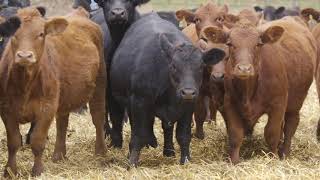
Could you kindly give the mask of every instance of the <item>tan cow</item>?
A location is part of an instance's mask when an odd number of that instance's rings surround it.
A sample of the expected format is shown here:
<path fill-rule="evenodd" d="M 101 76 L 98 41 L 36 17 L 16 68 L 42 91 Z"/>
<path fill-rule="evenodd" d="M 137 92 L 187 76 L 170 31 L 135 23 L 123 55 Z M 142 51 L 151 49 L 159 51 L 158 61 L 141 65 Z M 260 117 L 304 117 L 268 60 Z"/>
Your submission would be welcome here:
<path fill-rule="evenodd" d="M 239 163 L 239 153 L 245 133 L 253 129 L 258 120 L 263 114 L 267 114 L 269 118 L 264 132 L 266 141 L 269 146 L 272 153 L 277 154 L 279 144 L 280 146 L 279 153 L 280 157 L 288 156 L 290 150 L 291 140 L 295 132 L 299 122 L 299 113 L 313 79 L 314 66 L 317 52 L 316 43 L 312 35 L 305 25 L 298 22 L 293 18 L 286 18 L 265 24 L 258 28 L 250 23 L 241 21 L 227 33 L 225 33 L 225 42 L 229 47 L 230 55 L 226 66 L 224 106 L 230 147 L 230 156 L 233 163 Z M 208 39 L 217 37 L 211 35 L 222 34 L 221 30 L 214 27 L 204 29 Z M 284 132 L 284 143 L 280 144 L 280 137 Z"/>
<path fill-rule="evenodd" d="M 35 157 L 32 172 L 33 176 L 40 175 L 44 169 L 42 161 L 42 157 L 49 128 L 55 116 L 56 118 L 57 135 L 53 158 L 54 162 L 61 159 L 66 155 L 66 133 L 68 122 L 70 112 L 89 102 L 91 115 L 96 129 L 96 135 L 95 154 L 104 154 L 105 150 L 104 138 L 105 108 L 105 84 L 106 80 L 105 67 L 103 56 L 102 33 L 99 27 L 87 18 L 75 15 L 67 18 L 58 17 L 47 20 L 42 17 L 43 8 L 26 8 L 18 11 L 17 15 L 21 21 L 21 26 L 12 37 L 6 48 L 0 63 L 0 72 L 1 84 L 0 89 L 2 105 L 0 110 L 1 116 L 6 128 L 7 134 L 9 156 L 4 175 L 9 177 L 9 171 L 17 174 L 16 158 L 16 154 L 21 144 L 21 135 L 19 131 L 19 124 L 31 122 L 35 122 L 35 127 L 31 136 L 31 145 L 32 151 Z"/>

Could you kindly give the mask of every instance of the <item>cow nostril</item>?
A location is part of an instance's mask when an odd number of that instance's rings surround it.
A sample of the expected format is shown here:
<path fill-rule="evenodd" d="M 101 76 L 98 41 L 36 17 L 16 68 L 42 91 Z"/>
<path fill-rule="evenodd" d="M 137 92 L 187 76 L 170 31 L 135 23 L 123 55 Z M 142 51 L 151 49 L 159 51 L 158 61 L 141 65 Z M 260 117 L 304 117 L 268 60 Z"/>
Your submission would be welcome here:
<path fill-rule="evenodd" d="M 122 16 L 124 16 L 125 12 L 123 11 L 122 10 L 119 14 Z"/>

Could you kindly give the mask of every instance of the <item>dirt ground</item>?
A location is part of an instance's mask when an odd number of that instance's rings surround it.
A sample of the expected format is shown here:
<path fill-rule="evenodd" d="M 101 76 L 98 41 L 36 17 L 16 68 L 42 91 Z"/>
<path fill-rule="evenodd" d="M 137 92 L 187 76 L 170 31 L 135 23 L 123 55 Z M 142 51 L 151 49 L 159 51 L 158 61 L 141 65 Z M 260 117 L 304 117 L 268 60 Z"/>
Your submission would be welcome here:
<path fill-rule="evenodd" d="M 67 142 L 67 159 L 58 163 L 52 163 L 51 158 L 53 151 L 55 139 L 55 123 L 52 124 L 46 149 L 43 158 L 45 166 L 45 171 L 39 179 L 98 179 L 205 179 L 320 179 L 320 143 L 317 142 L 315 136 L 317 121 L 320 116 L 320 110 L 315 85 L 313 85 L 310 90 L 307 98 L 301 112 L 301 120 L 299 126 L 292 143 L 292 150 L 291 155 L 288 159 L 281 161 L 277 158 L 271 158 L 267 153 L 267 148 L 263 136 L 263 131 L 266 121 L 266 117 L 261 118 L 255 129 L 254 134 L 252 139 L 246 139 L 241 151 L 242 162 L 235 166 L 230 164 L 227 154 L 227 142 L 226 129 L 223 121 L 220 115 L 217 121 L 217 125 L 205 123 L 205 130 L 206 136 L 204 140 L 192 139 L 191 148 L 192 159 L 190 163 L 183 166 L 179 165 L 179 160 L 180 152 L 175 140 L 176 158 L 167 158 L 162 156 L 163 137 L 160 122 L 156 120 L 155 131 L 159 144 L 158 148 L 143 149 L 140 161 L 140 167 L 133 169 L 127 170 L 127 163 L 128 145 L 130 134 L 130 128 L 128 124 L 125 125 L 124 139 L 124 147 L 121 151 L 109 147 L 104 156 L 100 157 L 93 156 L 94 150 L 95 130 L 89 114 L 81 115 L 73 114 L 70 121 Z M 33 163 L 33 157 L 30 147 L 24 145 L 18 153 L 17 159 L 19 172 L 18 179 L 29 179 L 31 170 Z M 52 0 L 48 2 L 49 14 L 58 14 L 67 12 L 70 6 L 70 1 Z M 0 123 L 0 168 L 4 166 L 7 159 L 6 134 L 3 123 Z M 21 125 L 21 131 L 24 136 L 30 125 Z M 34 0 L 33 3 L 38 5 L 41 0 Z M 110 139 L 106 139 L 106 144 L 110 143 Z"/>

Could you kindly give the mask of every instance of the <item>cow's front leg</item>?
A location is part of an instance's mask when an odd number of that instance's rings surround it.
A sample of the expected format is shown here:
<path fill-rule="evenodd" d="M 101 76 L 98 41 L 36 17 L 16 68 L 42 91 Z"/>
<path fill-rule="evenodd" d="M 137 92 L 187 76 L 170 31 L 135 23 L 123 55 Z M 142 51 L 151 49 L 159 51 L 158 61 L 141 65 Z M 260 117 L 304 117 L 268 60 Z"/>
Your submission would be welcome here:
<path fill-rule="evenodd" d="M 191 133 L 192 111 L 184 114 L 181 119 L 179 119 L 177 124 L 176 131 L 176 138 L 178 143 L 180 147 L 181 153 L 180 164 L 182 164 L 182 165 L 190 161 L 191 157 L 190 155 L 190 151 Z"/>

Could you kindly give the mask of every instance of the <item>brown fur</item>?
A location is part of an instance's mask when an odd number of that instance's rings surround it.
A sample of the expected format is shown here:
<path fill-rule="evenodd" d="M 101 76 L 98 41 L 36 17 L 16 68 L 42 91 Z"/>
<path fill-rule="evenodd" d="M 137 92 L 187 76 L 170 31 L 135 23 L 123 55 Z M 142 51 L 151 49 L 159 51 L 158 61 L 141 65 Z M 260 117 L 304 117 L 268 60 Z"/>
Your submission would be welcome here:
<path fill-rule="evenodd" d="M 282 157 L 288 155 L 290 150 L 291 140 L 295 132 L 299 122 L 299 112 L 313 79 L 313 74 L 317 51 L 315 41 L 308 29 L 304 26 L 294 20 L 286 19 L 271 22 L 264 25 L 258 29 L 247 24 L 235 26 L 231 31 L 229 38 L 226 42 L 230 47 L 230 58 L 226 66 L 224 107 L 230 146 L 230 156 L 233 163 L 239 162 L 239 153 L 243 138 L 246 133 L 251 132 L 258 120 L 263 114 L 267 114 L 269 118 L 265 130 L 265 139 L 272 153 L 278 153 L 278 146 L 280 143 L 281 134 L 284 133 L 284 142 L 280 147 L 279 155 Z M 260 42 L 265 44 L 261 47 Z"/>
<path fill-rule="evenodd" d="M 99 27 L 86 18 L 75 16 L 70 16 L 67 18 L 54 18 L 46 22 L 35 8 L 26 8 L 19 11 L 17 15 L 22 21 L 22 25 L 8 44 L 0 64 L 1 86 L 1 116 L 7 131 L 9 157 L 6 168 L 10 168 L 15 175 L 17 170 L 15 157 L 19 147 L 21 146 L 21 136 L 19 130 L 19 123 L 35 122 L 36 126 L 31 136 L 31 147 L 35 157 L 34 165 L 32 171 L 33 176 L 40 175 L 43 171 L 42 156 L 49 127 L 54 117 L 56 117 L 57 125 L 57 138 L 53 156 L 53 160 L 61 160 L 66 154 L 66 146 L 65 142 L 68 123 L 68 116 L 71 111 L 89 102 L 90 110 L 96 130 L 96 153 L 103 154 L 105 149 L 103 128 L 105 117 L 105 82 L 106 77 L 105 72 L 105 66 L 103 58 L 102 33 Z M 21 64 L 25 59 L 20 60 L 16 54 L 19 51 L 32 51 L 35 63 L 28 65 Z M 5 176 L 9 174 L 5 169 Z"/>

